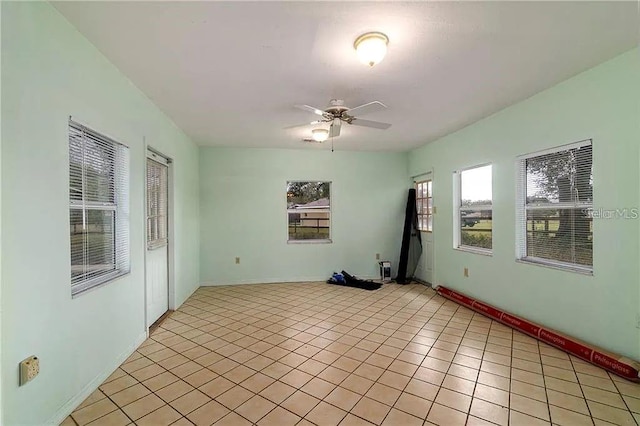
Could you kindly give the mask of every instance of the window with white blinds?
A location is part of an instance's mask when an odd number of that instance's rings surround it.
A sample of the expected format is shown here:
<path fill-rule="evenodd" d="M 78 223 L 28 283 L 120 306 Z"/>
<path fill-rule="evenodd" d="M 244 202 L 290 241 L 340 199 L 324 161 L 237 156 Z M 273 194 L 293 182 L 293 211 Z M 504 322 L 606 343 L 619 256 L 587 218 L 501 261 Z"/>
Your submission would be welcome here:
<path fill-rule="evenodd" d="M 516 256 L 521 260 L 582 272 L 591 273 L 593 262 L 593 224 L 592 220 L 593 196 L 592 140 L 586 140 L 581 142 L 521 157 L 518 161 L 517 227 Z"/>
<path fill-rule="evenodd" d="M 167 234 L 168 187 L 168 166 L 148 157 L 147 165 L 147 248 L 152 249 L 166 246 L 168 241 Z"/>
<path fill-rule="evenodd" d="M 71 294 L 75 295 L 111 280 L 130 271 L 129 235 L 129 151 L 127 147 L 76 122 L 69 120 L 70 229 L 71 281 Z"/>

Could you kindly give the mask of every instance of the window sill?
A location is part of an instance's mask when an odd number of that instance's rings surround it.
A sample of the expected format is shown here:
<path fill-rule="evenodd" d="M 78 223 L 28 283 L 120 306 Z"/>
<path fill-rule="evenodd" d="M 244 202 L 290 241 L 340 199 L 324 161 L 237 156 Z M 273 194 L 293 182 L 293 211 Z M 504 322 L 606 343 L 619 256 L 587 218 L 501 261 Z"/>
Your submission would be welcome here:
<path fill-rule="evenodd" d="M 462 246 L 458 247 L 454 247 L 454 250 L 470 253 L 477 254 L 485 256 L 492 257 L 493 253 L 492 250 L 488 249 L 477 248 L 466 246 Z"/>
<path fill-rule="evenodd" d="M 521 259 L 516 259 L 517 264 L 518 263 L 530 265 L 541 266 L 546 268 L 575 273 L 588 276 L 594 276 L 592 269 L 583 268 L 570 265 L 566 265 L 558 263 L 554 263 L 534 258 L 523 258 Z"/>
<path fill-rule="evenodd" d="M 100 277 L 82 284 L 78 284 L 75 289 L 72 286 L 71 293 L 72 299 L 74 299 L 96 289 L 100 288 L 130 274 L 130 271 L 117 271 L 119 272 Z"/>
<path fill-rule="evenodd" d="M 287 244 L 328 244 L 332 243 L 332 239 L 323 239 L 313 240 L 309 239 L 311 240 L 289 240 L 288 239 Z"/>

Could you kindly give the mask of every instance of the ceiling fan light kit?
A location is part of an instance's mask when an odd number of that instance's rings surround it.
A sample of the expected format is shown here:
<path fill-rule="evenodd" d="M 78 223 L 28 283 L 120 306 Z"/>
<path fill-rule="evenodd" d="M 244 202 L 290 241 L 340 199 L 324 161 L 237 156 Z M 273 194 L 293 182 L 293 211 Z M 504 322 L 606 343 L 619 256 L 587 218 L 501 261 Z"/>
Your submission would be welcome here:
<path fill-rule="evenodd" d="M 354 47 L 358 57 L 361 62 L 372 67 L 383 60 L 386 54 L 389 40 L 387 36 L 380 32 L 369 32 L 359 36 L 354 43 Z"/>
<path fill-rule="evenodd" d="M 312 130 L 312 139 L 318 142 L 322 142 L 328 139 L 329 135 L 329 130 L 328 130 L 324 128 L 317 128 Z"/>

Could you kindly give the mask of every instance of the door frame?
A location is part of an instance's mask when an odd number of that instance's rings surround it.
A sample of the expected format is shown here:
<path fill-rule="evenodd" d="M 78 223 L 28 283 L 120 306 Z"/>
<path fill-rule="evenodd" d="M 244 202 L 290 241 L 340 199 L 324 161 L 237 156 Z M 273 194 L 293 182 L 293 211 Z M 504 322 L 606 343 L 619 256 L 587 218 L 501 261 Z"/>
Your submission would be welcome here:
<path fill-rule="evenodd" d="M 147 308 L 147 302 L 149 295 L 147 284 L 147 278 L 148 274 L 147 267 L 147 187 L 146 181 L 147 177 L 146 170 L 148 158 L 165 160 L 168 168 L 167 221 L 167 237 L 168 241 L 167 248 L 168 306 L 168 311 L 175 310 L 176 305 L 175 282 L 175 267 L 174 238 L 175 234 L 174 229 L 174 176 L 173 159 L 145 142 L 144 145 L 145 153 L 143 160 L 143 180 L 144 178 L 143 190 L 144 196 L 143 219 L 144 239 L 143 237 L 144 257 L 144 320 L 145 328 L 148 338 L 150 325 L 148 321 L 149 314 Z"/>
<path fill-rule="evenodd" d="M 436 215 L 435 200 L 432 193 L 432 202 L 435 202 L 432 206 L 432 222 L 431 241 L 432 249 L 430 254 L 432 267 L 432 277 L 430 285 L 435 288 L 437 286 L 436 263 L 436 254 L 435 245 L 436 241 L 435 222 Z M 416 182 L 423 180 L 428 177 L 432 182 L 432 191 L 433 193 L 435 179 L 434 178 L 434 169 L 429 169 L 425 171 L 411 176 L 410 178 L 411 188 L 416 188 Z M 424 241 L 423 233 L 424 235 L 426 231 L 420 231 Z M 421 255 L 421 261 L 425 261 L 424 260 Z M 423 254 L 425 252 L 423 248 Z"/>

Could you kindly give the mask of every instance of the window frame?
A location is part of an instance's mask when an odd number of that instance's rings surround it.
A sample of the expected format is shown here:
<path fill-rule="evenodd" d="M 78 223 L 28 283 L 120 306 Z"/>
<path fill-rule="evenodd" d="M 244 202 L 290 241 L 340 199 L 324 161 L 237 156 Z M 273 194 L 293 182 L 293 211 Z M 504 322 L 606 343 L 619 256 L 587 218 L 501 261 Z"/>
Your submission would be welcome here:
<path fill-rule="evenodd" d="M 129 220 L 129 196 L 130 174 L 129 151 L 128 147 L 75 121 L 70 118 L 68 123 L 69 175 L 69 216 L 70 254 L 70 282 L 72 298 L 113 281 L 118 278 L 130 273 Z M 109 212 L 113 215 L 110 235 L 112 240 L 112 262 L 108 264 L 109 268 L 102 268 L 104 272 L 94 276 L 87 276 L 86 270 L 80 277 L 73 277 L 73 260 L 74 246 L 71 221 L 74 213 L 81 212 L 83 219 L 82 230 L 86 228 L 86 218 L 89 211 L 98 211 Z M 113 182 L 107 185 L 113 185 L 113 201 L 90 201 L 84 188 L 90 182 L 85 173 L 87 162 L 96 158 L 88 159 L 84 156 L 84 150 L 88 140 L 105 150 L 112 150 L 110 161 L 105 161 L 112 170 L 110 178 Z M 73 170 L 72 150 L 77 148 L 79 142 L 83 155 L 82 159 L 76 166 L 80 165 L 80 173 Z M 88 251 L 85 240 L 83 240 L 82 251 L 82 268 L 96 266 L 87 261 Z M 82 187 L 79 200 L 78 198 L 77 183 Z M 81 238 L 86 238 L 86 232 L 80 232 Z"/>
<path fill-rule="evenodd" d="M 493 163 L 483 163 L 457 170 L 453 172 L 453 201 L 454 205 L 453 212 L 453 224 L 454 228 L 453 237 L 453 248 L 461 251 L 489 256 L 493 255 L 493 190 Z M 480 212 L 485 211 L 491 211 L 492 223 L 491 232 L 492 248 L 486 248 L 466 245 L 462 244 L 462 228 L 461 224 L 462 198 L 462 173 L 468 171 L 481 168 L 491 166 L 491 177 L 492 195 L 491 204 L 476 205 L 471 208 L 465 207 L 464 210 L 471 210 Z"/>
<path fill-rule="evenodd" d="M 422 212 L 416 207 L 417 211 L 418 225 L 418 230 L 422 232 L 433 233 L 433 180 L 429 178 L 414 183 L 414 187 L 416 191 L 416 206 L 420 205 L 420 202 L 426 200 L 426 211 L 423 203 Z M 427 193 L 425 197 L 422 197 L 419 188 L 426 185 Z M 424 218 L 427 225 L 427 229 L 422 229 L 422 219 Z M 430 207 L 431 209 L 431 213 L 427 212 Z"/>
<path fill-rule="evenodd" d="M 329 207 L 320 209 L 316 208 L 310 209 L 290 209 L 288 206 L 288 200 L 286 200 L 286 222 L 287 244 L 329 244 L 333 242 L 332 239 L 332 206 L 333 188 L 332 181 L 322 180 L 286 180 L 285 196 L 286 198 L 288 189 L 290 183 L 301 183 L 312 182 L 325 183 L 329 184 Z M 290 238 L 289 229 L 289 214 L 299 214 L 298 223 L 304 220 L 303 214 L 312 212 L 318 213 L 328 213 L 328 238 L 308 239 L 300 239 L 298 240 Z"/>
<path fill-rule="evenodd" d="M 587 275 L 593 275 L 593 250 L 591 266 L 532 256 L 527 256 L 527 212 L 530 211 L 550 209 L 565 210 L 577 209 L 584 210 L 593 209 L 593 199 L 589 202 L 559 202 L 555 203 L 549 202 L 544 203 L 538 202 L 527 204 L 527 180 L 526 161 L 533 158 L 589 146 L 593 147 L 593 139 L 586 139 L 576 142 L 518 156 L 516 162 L 516 238 L 515 251 L 516 262 L 521 263 L 540 266 Z M 593 156 L 592 158 L 592 175 L 593 173 Z M 596 223 L 592 222 L 592 228 Z"/>

